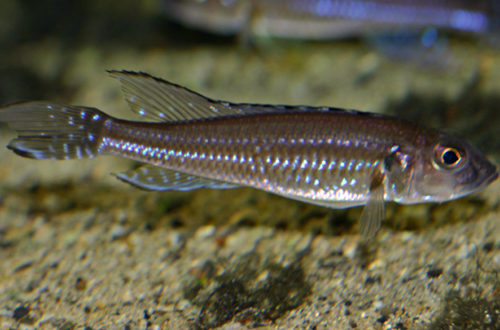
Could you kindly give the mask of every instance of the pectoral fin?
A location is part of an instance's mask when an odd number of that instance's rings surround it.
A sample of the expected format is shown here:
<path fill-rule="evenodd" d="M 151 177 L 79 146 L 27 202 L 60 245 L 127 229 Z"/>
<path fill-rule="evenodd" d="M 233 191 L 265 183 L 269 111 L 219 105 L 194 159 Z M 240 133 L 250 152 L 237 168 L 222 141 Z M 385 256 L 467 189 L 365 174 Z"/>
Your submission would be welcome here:
<path fill-rule="evenodd" d="M 385 215 L 384 212 L 384 183 L 383 185 L 384 175 L 382 169 L 376 171 L 375 173 L 370 186 L 369 199 L 362 212 L 360 220 L 360 231 L 363 236 L 369 238 L 374 237 L 378 230 Z"/>

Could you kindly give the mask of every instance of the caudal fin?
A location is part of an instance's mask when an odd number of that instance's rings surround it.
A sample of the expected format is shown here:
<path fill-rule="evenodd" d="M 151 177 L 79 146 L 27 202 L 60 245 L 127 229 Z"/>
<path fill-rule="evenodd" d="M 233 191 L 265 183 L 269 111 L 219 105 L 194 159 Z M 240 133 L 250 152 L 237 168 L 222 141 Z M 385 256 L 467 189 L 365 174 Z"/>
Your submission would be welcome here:
<path fill-rule="evenodd" d="M 0 123 L 5 123 L 18 132 L 18 137 L 11 140 L 7 147 L 20 156 L 37 159 L 57 159 L 90 158 L 100 155 L 99 148 L 102 140 L 101 134 L 105 121 L 111 117 L 94 108 L 63 105 L 40 102 L 27 102 L 13 105 L 0 110 Z"/>

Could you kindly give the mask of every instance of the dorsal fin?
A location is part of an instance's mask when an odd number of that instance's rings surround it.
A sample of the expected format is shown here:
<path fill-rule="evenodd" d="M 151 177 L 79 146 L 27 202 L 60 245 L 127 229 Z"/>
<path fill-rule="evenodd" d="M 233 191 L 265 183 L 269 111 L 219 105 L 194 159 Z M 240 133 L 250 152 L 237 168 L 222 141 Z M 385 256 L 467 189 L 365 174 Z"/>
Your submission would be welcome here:
<path fill-rule="evenodd" d="M 276 111 L 276 107 L 268 106 L 253 107 L 250 105 L 242 104 L 240 105 L 227 102 L 213 100 L 179 85 L 152 76 L 145 73 L 140 73 L 125 71 L 108 71 L 110 75 L 120 81 L 124 95 L 132 111 L 145 118 L 150 120 L 162 122 L 191 120 L 217 117 L 222 116 L 231 116 L 252 113 L 256 113 Z"/>
<path fill-rule="evenodd" d="M 228 183 L 204 178 L 175 171 L 152 165 L 143 165 L 136 169 L 121 173 L 115 175 L 117 178 L 141 189 L 163 191 L 167 190 L 178 191 L 184 191 L 202 188 L 224 189 L 234 188 L 238 186 Z"/>
<path fill-rule="evenodd" d="M 125 97 L 132 111 L 144 118 L 149 120 L 162 122 L 181 121 L 210 118 L 222 116 L 234 116 L 246 114 L 269 113 L 291 111 L 329 111 L 359 113 L 356 111 L 337 108 L 325 107 L 296 106 L 241 103 L 234 103 L 211 99 L 189 89 L 142 72 L 120 71 L 108 71 L 111 76 L 119 80 Z"/>

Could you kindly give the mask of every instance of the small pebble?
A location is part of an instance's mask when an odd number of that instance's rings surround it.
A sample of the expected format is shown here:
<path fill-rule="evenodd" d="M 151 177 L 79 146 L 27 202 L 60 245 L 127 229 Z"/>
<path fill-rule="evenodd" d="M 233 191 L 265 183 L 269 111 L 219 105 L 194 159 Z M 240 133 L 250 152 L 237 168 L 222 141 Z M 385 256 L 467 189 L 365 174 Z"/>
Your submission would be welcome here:
<path fill-rule="evenodd" d="M 442 268 L 432 268 L 428 270 L 426 275 L 427 275 L 428 278 L 436 278 L 440 276 L 442 274 L 443 270 Z"/>
<path fill-rule="evenodd" d="M 14 311 L 12 317 L 17 321 L 18 321 L 24 318 L 28 315 L 29 311 L 29 307 L 23 306 L 18 306 Z"/>

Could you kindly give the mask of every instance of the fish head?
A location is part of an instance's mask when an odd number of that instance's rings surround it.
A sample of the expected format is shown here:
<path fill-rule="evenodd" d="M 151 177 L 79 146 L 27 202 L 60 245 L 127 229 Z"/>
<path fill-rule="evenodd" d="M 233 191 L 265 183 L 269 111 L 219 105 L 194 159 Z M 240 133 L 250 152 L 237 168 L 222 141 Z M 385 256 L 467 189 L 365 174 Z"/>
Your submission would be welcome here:
<path fill-rule="evenodd" d="M 422 202 L 427 201 L 440 202 L 459 198 L 484 188 L 494 181 L 498 176 L 497 167 L 488 160 L 485 155 L 474 146 L 466 140 L 445 132 L 439 132 L 434 139 L 432 139 L 426 143 L 420 156 L 420 165 L 414 169 L 415 172 L 412 181 L 412 194 L 414 198 L 413 202 Z"/>

